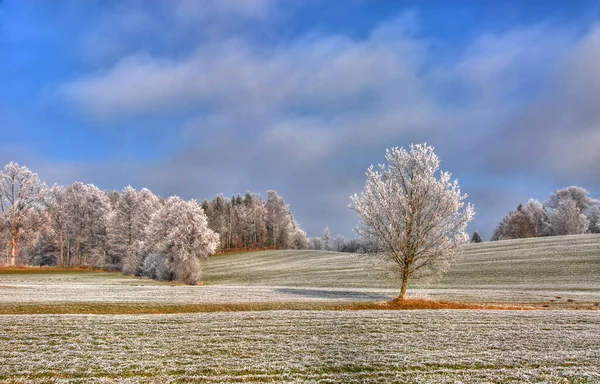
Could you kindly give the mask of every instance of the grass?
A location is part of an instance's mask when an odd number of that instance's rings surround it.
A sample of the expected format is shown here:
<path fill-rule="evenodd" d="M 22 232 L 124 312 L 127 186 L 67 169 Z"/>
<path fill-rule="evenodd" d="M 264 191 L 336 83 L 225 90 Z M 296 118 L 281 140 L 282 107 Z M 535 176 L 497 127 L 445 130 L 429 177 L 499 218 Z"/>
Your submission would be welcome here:
<path fill-rule="evenodd" d="M 318 251 L 262 251 L 211 257 L 205 267 L 203 287 L 161 283 L 145 279 L 137 279 L 110 272 L 40 268 L 13 269 L 0 271 L 0 311 L 8 312 L 7 305 L 16 304 L 112 303 L 162 306 L 166 304 L 179 306 L 251 303 L 292 303 L 308 301 L 345 302 L 378 302 L 390 300 L 397 296 L 398 282 L 373 268 L 370 256 Z M 600 301 L 600 236 L 588 235 L 507 241 L 467 245 L 463 255 L 441 279 L 426 282 L 412 281 L 408 292 L 409 298 L 469 304 L 521 306 L 535 306 L 541 308 L 597 308 Z M 288 310 L 297 305 L 289 304 Z"/>
<path fill-rule="evenodd" d="M 518 286 L 543 287 L 556 286 L 580 289 L 585 288 L 596 289 L 600 288 L 600 235 L 579 235 L 490 242 L 468 245 L 465 249 L 464 255 L 443 278 L 434 284 L 445 287 L 502 286 Z"/>
<path fill-rule="evenodd" d="M 246 382 L 352 382 L 501 383 L 505 382 L 554 383 L 574 382 L 593 383 L 600 381 L 597 336 L 600 331 L 600 317 L 596 312 L 582 311 L 388 311 L 281 311 L 152 315 L 18 315 L 0 316 L 0 382 L 125 382 L 129 383 L 196 382 L 223 383 Z"/>
<path fill-rule="evenodd" d="M 600 383 L 600 361 L 597 338 L 600 333 L 600 311 L 570 309 L 597 309 L 600 298 L 600 236 L 575 236 L 468 245 L 463 255 L 443 277 L 435 281 L 410 283 L 408 301 L 393 301 L 399 283 L 370 268 L 369 257 L 320 251 L 264 251 L 212 257 L 205 267 L 204 286 L 169 284 L 107 272 L 82 270 L 22 269 L 0 270 L 0 383 L 93 382 L 155 383 L 222 382 L 320 382 L 535 383 Z"/>
<path fill-rule="evenodd" d="M 412 287 L 453 288 L 485 286 L 513 286 L 544 287 L 553 286 L 598 289 L 600 284 L 600 235 L 583 235 L 489 242 L 465 245 L 463 254 L 438 281 L 413 282 Z M 209 284 L 279 285 L 313 287 L 348 287 L 391 288 L 400 285 L 391 278 L 384 278 L 376 269 L 373 273 L 372 257 L 368 256 L 319 251 L 267 251 L 226 255 L 211 258 L 205 268 L 204 281 Z"/>

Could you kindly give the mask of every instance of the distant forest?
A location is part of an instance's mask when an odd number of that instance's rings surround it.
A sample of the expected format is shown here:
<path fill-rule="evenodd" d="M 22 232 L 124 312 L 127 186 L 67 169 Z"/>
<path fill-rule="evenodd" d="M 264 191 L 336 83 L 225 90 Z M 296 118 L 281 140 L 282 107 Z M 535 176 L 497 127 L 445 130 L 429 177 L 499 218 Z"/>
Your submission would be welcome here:
<path fill-rule="evenodd" d="M 123 271 L 129 274 L 142 274 L 145 267 L 156 269 L 157 260 L 164 268 L 167 264 L 186 263 L 190 255 L 201 259 L 211 253 L 244 248 L 303 249 L 310 245 L 305 233 L 299 226 L 283 198 L 275 191 L 269 191 L 264 201 L 259 194 L 249 192 L 228 199 L 220 195 L 209 201 L 184 201 L 178 197 L 160 198 L 147 189 L 135 190 L 129 186 L 121 191 L 103 191 L 93 185 L 76 182 L 66 187 L 56 185 L 48 188 L 29 168 L 10 163 L 0 171 L 0 253 L 5 256 L 0 259 L 0 265 L 50 265 L 62 267 L 93 267 Z M 170 256 L 161 261 L 157 254 Z"/>
<path fill-rule="evenodd" d="M 515 211 L 510 211 L 496 227 L 491 238 L 491 241 L 546 236 L 583 234 L 588 233 L 600 233 L 600 210 L 597 199 L 592 198 L 586 189 L 575 186 L 571 186 L 552 193 L 547 201 L 543 203 L 531 198 L 525 205 L 519 205 Z"/>

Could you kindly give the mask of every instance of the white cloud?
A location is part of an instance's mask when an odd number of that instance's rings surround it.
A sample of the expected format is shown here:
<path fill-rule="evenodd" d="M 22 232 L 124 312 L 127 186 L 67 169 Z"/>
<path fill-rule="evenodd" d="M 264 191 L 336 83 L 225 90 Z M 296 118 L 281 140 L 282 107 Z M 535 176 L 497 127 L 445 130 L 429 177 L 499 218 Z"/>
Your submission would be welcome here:
<path fill-rule="evenodd" d="M 375 103 L 386 104 L 393 100 L 396 105 L 412 104 L 415 97 L 423 98 L 422 81 L 419 77 L 422 49 L 420 42 L 402 34 L 405 27 L 395 21 L 377 30 L 367 39 L 353 40 L 343 36 L 312 36 L 300 38 L 285 45 L 275 47 L 256 45 L 244 40 L 230 40 L 223 42 L 201 44 L 192 54 L 180 59 L 139 54 L 124 57 L 109 69 L 89 74 L 64 85 L 60 93 L 98 118 L 109 118 L 159 112 L 170 113 L 194 103 L 233 110 L 246 109 L 255 110 L 305 109 L 322 113 L 334 113 Z M 393 40 L 388 33 L 380 33 L 382 29 L 395 29 L 398 33 Z"/>
<path fill-rule="evenodd" d="M 580 34 L 547 23 L 479 36 L 453 59 L 440 60 L 431 41 L 417 36 L 414 14 L 381 23 L 366 37 L 310 33 L 280 41 L 274 38 L 262 42 L 251 35 L 202 33 L 183 54 L 147 53 L 139 47 L 121 56 L 115 63 L 65 83 L 58 93 L 104 123 L 118 122 L 125 117 L 172 116 L 198 109 L 199 113 L 180 129 L 182 148 L 165 164 L 152 165 L 147 178 L 170 190 L 182 189 L 215 192 L 241 192 L 254 182 L 266 189 L 283 186 L 281 192 L 303 212 L 299 217 L 322 217 L 321 211 L 330 203 L 311 206 L 301 195 L 326 195 L 329 202 L 337 199 L 341 207 L 346 207 L 348 191 L 361 184 L 368 164 L 383 160 L 383 148 L 425 141 L 434 144 L 442 158 L 442 168 L 451 170 L 459 177 L 476 174 L 502 178 L 502 172 L 535 174 L 539 170 L 561 179 L 577 173 L 600 185 L 600 179 L 588 171 L 599 166 L 598 144 L 600 140 L 600 83 L 595 73 L 600 64 L 600 28 Z M 200 3 L 180 2 L 175 15 L 211 22 L 239 18 L 269 25 L 279 16 L 271 2 L 248 3 L 248 9 L 236 9 L 234 17 L 221 3 L 210 3 L 211 7 L 188 10 Z M 186 183 L 184 177 L 197 171 L 202 180 Z M 351 188 L 340 180 L 350 180 Z"/>

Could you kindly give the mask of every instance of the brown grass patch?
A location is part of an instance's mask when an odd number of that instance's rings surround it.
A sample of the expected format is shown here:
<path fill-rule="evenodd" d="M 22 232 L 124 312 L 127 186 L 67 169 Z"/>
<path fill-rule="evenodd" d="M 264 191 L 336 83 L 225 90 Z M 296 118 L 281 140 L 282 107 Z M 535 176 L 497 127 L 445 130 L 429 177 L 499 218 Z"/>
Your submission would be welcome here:
<path fill-rule="evenodd" d="M 384 310 L 438 310 L 442 309 L 465 310 L 516 310 L 539 309 L 535 307 L 522 307 L 495 305 L 485 305 L 445 302 L 417 299 L 399 301 L 383 302 L 278 302 L 250 303 L 218 303 L 173 305 L 165 304 L 105 303 L 88 302 L 80 303 L 38 303 L 0 304 L 0 314 L 129 314 L 165 314 L 188 313 L 219 312 L 277 311 L 286 310 L 337 311 Z"/>
<path fill-rule="evenodd" d="M 514 310 L 535 309 L 534 307 L 499 305 L 488 305 L 469 303 L 464 303 L 441 301 L 422 299 L 409 299 L 401 300 L 395 299 L 395 300 L 383 302 L 364 302 L 356 303 L 349 309 L 356 310 L 438 310 L 443 309 L 466 310 Z"/>

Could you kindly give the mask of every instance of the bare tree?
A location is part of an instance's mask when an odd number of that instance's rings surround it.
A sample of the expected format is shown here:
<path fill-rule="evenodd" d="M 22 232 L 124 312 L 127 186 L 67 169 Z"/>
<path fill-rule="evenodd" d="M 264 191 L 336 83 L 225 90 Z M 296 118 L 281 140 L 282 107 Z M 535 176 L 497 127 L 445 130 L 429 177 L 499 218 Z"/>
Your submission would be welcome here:
<path fill-rule="evenodd" d="M 447 172 L 439 172 L 439 159 L 430 145 L 412 145 L 408 151 L 402 148 L 394 148 L 386 150 L 386 158 L 388 165 L 379 165 L 379 170 L 375 171 L 373 165 L 368 169 L 365 189 L 362 193 L 351 196 L 350 207 L 358 213 L 362 221 L 356 232 L 368 243 L 372 244 L 396 264 L 401 281 L 401 289 L 398 299 L 403 301 L 410 278 L 428 275 L 439 272 L 447 266 L 456 252 L 458 246 L 469 242 L 469 236 L 465 231 L 468 223 L 474 217 L 474 208 L 469 203 L 463 211 L 465 196 L 461 194 L 457 181 L 450 182 L 451 175 Z"/>

